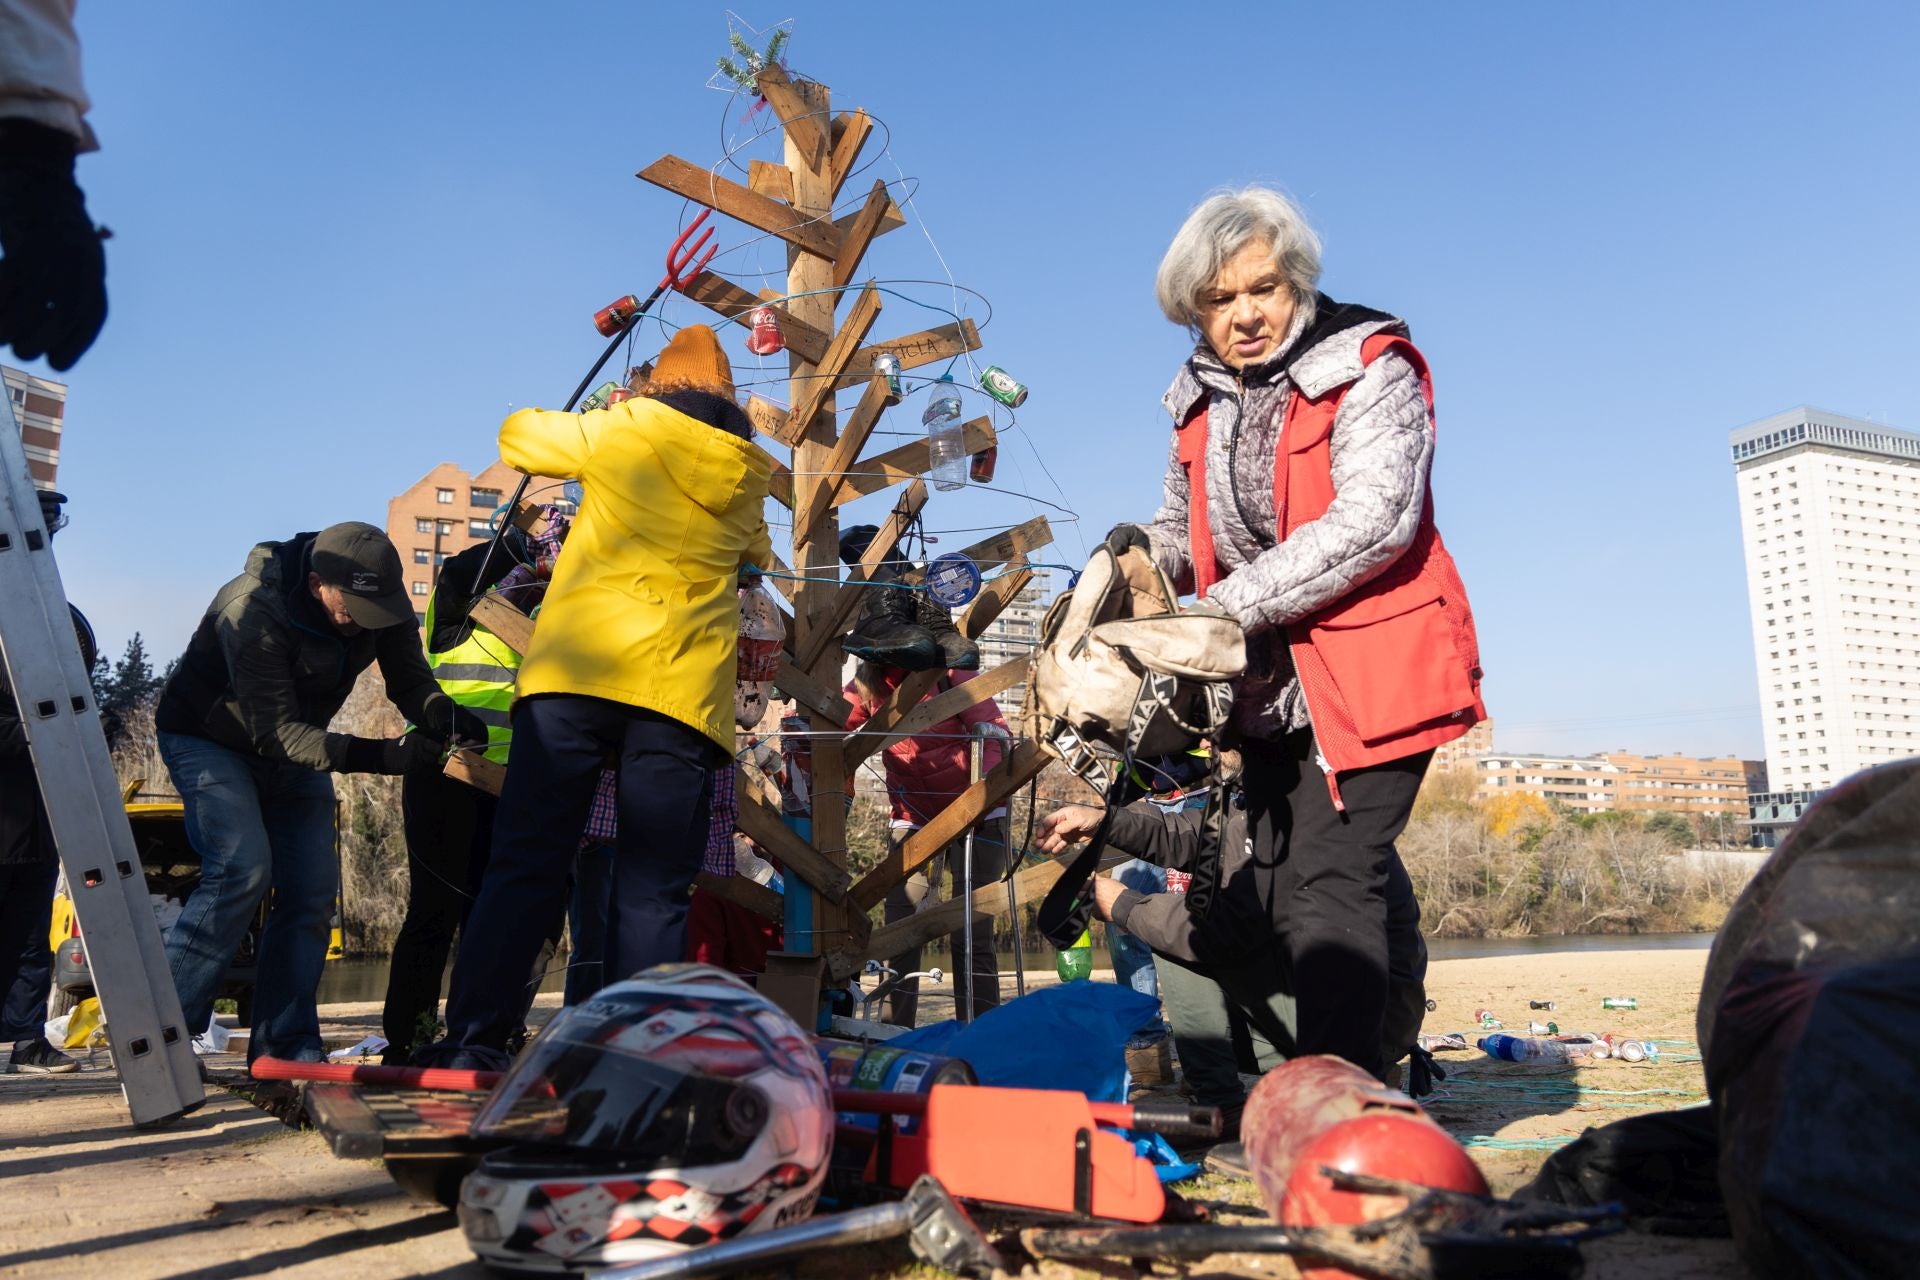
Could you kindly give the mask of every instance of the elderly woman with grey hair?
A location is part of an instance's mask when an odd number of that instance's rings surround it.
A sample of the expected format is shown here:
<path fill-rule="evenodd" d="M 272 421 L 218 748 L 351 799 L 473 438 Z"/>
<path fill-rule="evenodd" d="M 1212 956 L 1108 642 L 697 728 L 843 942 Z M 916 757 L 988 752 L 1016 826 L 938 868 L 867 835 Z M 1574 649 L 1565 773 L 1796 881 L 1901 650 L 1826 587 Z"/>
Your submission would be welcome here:
<path fill-rule="evenodd" d="M 1276 951 L 1264 963 L 1288 969 L 1298 1004 L 1297 1051 L 1337 1054 L 1383 1076 L 1381 1031 L 1390 985 L 1425 963 L 1413 893 L 1395 847 L 1433 752 L 1483 718 L 1478 646 L 1464 588 L 1434 526 L 1429 474 L 1435 440 L 1430 376 L 1401 319 L 1319 293 L 1320 241 L 1293 204 L 1274 190 L 1254 187 L 1210 196 L 1187 217 L 1160 264 L 1155 288 L 1164 313 L 1198 339 L 1163 401 L 1175 427 L 1161 508 L 1150 524 L 1117 526 L 1108 545 L 1145 548 L 1179 586 L 1239 620 L 1247 630 L 1249 666 L 1237 685 L 1228 739 L 1242 751 L 1255 885 L 1275 923 Z M 1095 898 L 1101 913 L 1123 926 L 1137 896 L 1102 881 Z M 1206 914 L 1205 893 L 1189 909 Z"/>

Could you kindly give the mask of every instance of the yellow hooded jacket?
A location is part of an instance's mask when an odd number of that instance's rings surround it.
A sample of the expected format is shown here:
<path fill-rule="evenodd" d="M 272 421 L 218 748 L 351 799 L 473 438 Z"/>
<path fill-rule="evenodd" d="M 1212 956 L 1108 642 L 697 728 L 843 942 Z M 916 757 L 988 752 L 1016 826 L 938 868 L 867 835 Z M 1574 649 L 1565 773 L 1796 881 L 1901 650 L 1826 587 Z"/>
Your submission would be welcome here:
<path fill-rule="evenodd" d="M 738 622 L 737 574 L 740 564 L 770 565 L 772 549 L 762 510 L 772 466 L 771 457 L 752 443 L 650 399 L 638 398 L 579 414 L 529 409 L 509 415 L 500 429 L 500 456 L 520 472 L 581 480 L 584 495 L 519 672 L 517 696 L 569 692 L 650 709 L 700 730 L 731 754 L 734 743 L 733 703 Z"/>

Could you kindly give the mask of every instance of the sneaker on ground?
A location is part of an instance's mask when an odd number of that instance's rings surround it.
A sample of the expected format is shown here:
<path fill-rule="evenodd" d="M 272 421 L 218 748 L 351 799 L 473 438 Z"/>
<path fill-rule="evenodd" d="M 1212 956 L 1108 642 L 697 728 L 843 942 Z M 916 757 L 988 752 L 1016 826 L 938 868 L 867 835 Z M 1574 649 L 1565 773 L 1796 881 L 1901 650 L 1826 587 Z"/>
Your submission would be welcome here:
<path fill-rule="evenodd" d="M 13 1047 L 7 1071 L 37 1074 L 64 1074 L 78 1071 L 80 1063 L 57 1050 L 43 1036 L 16 1042 Z"/>

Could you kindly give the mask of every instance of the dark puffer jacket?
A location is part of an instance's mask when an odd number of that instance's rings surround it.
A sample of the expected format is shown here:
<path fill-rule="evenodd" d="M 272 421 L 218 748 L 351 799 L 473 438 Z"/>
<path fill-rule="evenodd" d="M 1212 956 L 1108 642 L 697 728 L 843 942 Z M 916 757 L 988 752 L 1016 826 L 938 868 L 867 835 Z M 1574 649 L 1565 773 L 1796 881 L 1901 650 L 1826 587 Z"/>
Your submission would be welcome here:
<path fill-rule="evenodd" d="M 378 661 L 388 697 L 412 722 L 443 738 L 449 730 L 454 703 L 439 687 L 425 659 L 418 629 L 411 621 L 347 637 L 335 630 L 308 589 L 310 551 L 317 534 L 308 532 L 287 541 L 259 543 L 250 554 L 245 572 L 225 585 L 212 602 L 161 695 L 154 716 L 158 731 L 203 737 L 240 752 L 320 771 L 381 772 L 382 741 L 327 731 L 364 668 Z"/>

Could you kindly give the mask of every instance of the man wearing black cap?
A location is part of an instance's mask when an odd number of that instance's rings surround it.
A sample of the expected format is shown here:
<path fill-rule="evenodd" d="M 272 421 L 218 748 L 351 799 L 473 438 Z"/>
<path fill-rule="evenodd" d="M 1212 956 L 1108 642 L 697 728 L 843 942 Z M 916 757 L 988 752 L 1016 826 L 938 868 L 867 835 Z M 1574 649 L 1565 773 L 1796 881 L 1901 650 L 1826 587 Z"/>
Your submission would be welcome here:
<path fill-rule="evenodd" d="M 265 1054 L 314 1062 L 323 1057 L 314 996 L 323 966 L 337 878 L 332 772 L 402 774 L 413 768 L 438 768 L 447 739 L 485 743 L 486 724 L 442 692 L 426 662 L 397 552 L 381 530 L 365 523 L 351 522 L 254 547 L 244 572 L 219 591 L 162 692 L 155 714 L 159 749 L 184 803 L 188 835 L 202 862 L 202 878 L 167 940 L 169 963 L 188 1026 L 205 1027 L 224 974 L 263 896 L 271 887 L 274 901 L 260 938 L 250 1058 Z M 389 698 L 420 730 L 391 740 L 362 738 L 326 729 L 364 669 L 377 660 Z"/>

